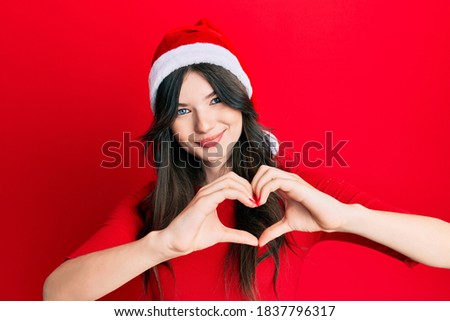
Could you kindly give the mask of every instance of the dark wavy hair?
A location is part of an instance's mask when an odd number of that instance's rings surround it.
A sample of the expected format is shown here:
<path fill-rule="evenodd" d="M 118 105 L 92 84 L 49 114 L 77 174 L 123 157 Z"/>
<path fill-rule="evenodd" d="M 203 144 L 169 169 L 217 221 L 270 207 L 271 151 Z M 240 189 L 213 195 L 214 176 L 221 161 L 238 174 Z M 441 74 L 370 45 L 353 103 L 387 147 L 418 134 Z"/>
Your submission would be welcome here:
<path fill-rule="evenodd" d="M 138 204 L 138 212 L 144 224 L 137 237 L 142 238 L 150 232 L 166 228 L 179 213 L 185 208 L 195 195 L 195 187 L 203 185 L 205 178 L 200 161 L 180 147 L 170 129 L 177 115 L 178 103 L 181 86 L 187 73 L 196 72 L 206 79 L 222 102 L 232 108 L 241 111 L 243 119 L 242 133 L 226 164 L 233 171 L 250 182 L 261 165 L 277 166 L 271 151 L 269 138 L 263 127 L 257 121 L 257 114 L 243 86 L 234 74 L 220 66 L 204 63 L 200 63 L 177 69 L 164 79 L 158 89 L 154 109 L 154 119 L 149 129 L 141 138 L 147 148 L 151 146 L 153 153 L 148 153 L 157 167 L 157 180 L 154 190 Z M 286 244 L 286 239 L 282 236 L 268 243 L 267 248 L 263 255 L 258 256 L 258 248 L 240 244 L 231 244 L 226 260 L 224 271 L 225 283 L 229 289 L 229 278 L 232 274 L 230 266 L 238 265 L 240 290 L 243 298 L 253 300 L 259 298 L 256 282 L 256 267 L 262 261 L 269 258 L 274 260 L 275 268 L 273 279 L 273 286 L 276 294 L 276 281 L 280 265 L 279 249 Z M 249 208 L 236 201 L 235 228 L 247 231 L 258 238 L 265 229 L 282 218 L 283 203 L 278 193 L 271 193 L 265 205 L 255 208 Z M 153 299 L 164 299 L 164 294 L 161 288 L 157 266 L 144 272 L 144 285 L 146 292 L 153 277 L 157 285 L 159 293 L 151 293 Z M 163 262 L 172 271 L 169 262 Z"/>

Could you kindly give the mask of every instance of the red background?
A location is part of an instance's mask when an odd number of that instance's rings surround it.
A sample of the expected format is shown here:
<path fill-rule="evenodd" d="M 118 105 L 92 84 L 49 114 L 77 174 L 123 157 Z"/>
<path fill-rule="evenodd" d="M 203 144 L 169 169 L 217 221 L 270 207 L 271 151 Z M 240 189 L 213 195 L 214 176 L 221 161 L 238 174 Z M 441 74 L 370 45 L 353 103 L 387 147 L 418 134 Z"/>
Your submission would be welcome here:
<path fill-rule="evenodd" d="M 208 17 L 227 34 L 238 49 L 253 82 L 256 103 L 262 123 L 275 129 L 275 133 L 281 140 L 294 140 L 298 150 L 308 140 L 324 141 L 324 131 L 333 131 L 335 140 L 350 140 L 341 153 L 349 167 L 321 167 L 322 171 L 344 179 L 391 204 L 419 213 L 450 221 L 448 182 L 450 177 L 449 158 L 450 56 L 450 4 L 446 1 L 293 1 L 172 1 L 15 1 L 1 3 L 1 73 L 1 223 L 2 251 L 0 300 L 40 300 L 44 279 L 67 255 L 96 231 L 122 197 L 149 179 L 149 169 L 137 169 L 137 153 L 132 153 L 132 168 L 107 169 L 100 167 L 102 144 L 110 140 L 121 141 L 124 132 L 130 132 L 134 139 L 144 132 L 151 120 L 147 87 L 147 78 L 153 52 L 165 31 L 176 26 L 193 23 L 201 17 Z M 303 273 L 303 299 L 387 299 L 450 300 L 450 271 L 419 265 L 412 269 L 382 254 L 350 244 L 325 242 L 312 249 Z M 112 299 L 133 299 L 138 283 L 134 282 L 106 298 Z"/>

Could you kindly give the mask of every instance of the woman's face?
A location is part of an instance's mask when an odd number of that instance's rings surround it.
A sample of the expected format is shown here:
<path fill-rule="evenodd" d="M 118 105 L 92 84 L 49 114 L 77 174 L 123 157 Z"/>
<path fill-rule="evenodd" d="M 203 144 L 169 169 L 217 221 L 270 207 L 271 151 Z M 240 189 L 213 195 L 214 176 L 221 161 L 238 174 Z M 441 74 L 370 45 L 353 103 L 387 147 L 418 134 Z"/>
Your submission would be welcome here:
<path fill-rule="evenodd" d="M 226 105 L 219 99 L 209 83 L 199 74 L 195 72 L 188 72 L 185 77 L 182 84 L 179 99 L 177 115 L 171 129 L 179 143 L 186 151 L 200 159 L 207 166 L 219 166 L 223 165 L 230 155 L 235 144 L 238 140 L 241 134 L 242 128 L 242 113 L 238 110 L 232 108 Z"/>

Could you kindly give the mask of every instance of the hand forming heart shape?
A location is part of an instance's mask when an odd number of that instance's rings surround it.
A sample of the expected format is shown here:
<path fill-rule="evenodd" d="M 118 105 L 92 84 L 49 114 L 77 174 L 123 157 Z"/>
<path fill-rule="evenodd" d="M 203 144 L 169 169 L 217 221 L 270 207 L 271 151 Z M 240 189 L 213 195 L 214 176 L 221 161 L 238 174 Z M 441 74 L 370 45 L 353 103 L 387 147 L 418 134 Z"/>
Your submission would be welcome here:
<path fill-rule="evenodd" d="M 340 202 L 328 195 L 319 191 L 310 185 L 297 175 L 280 169 L 263 165 L 258 170 L 251 183 L 233 172 L 228 173 L 200 189 L 188 205 L 171 223 L 164 231 L 167 236 L 168 246 L 175 256 L 187 254 L 194 251 L 206 248 L 220 242 L 230 242 L 246 244 L 254 246 L 261 246 L 281 235 L 291 231 L 325 231 L 329 232 L 338 230 L 342 227 L 347 209 L 347 205 Z M 219 204 L 226 199 L 239 200 L 242 204 L 253 208 L 265 204 L 270 193 L 278 190 L 285 200 L 285 211 L 283 219 L 269 227 L 262 233 L 259 239 L 248 232 L 227 227 L 220 222 L 216 209 Z M 256 201 L 252 199 L 254 194 L 256 197 Z"/>
<path fill-rule="evenodd" d="M 266 166 L 261 166 L 251 183 L 252 189 L 257 197 L 260 205 L 265 203 L 270 193 L 276 191 L 280 192 L 285 200 L 285 211 L 283 219 L 266 229 L 259 238 L 259 246 L 263 246 L 268 242 L 283 234 L 293 231 L 303 231 L 307 232 L 324 231 L 331 232 L 339 229 L 342 224 L 342 220 L 345 216 L 346 209 L 347 205 L 340 202 L 328 195 L 319 191 L 313 187 L 296 174 L 287 172 L 277 168 Z"/>

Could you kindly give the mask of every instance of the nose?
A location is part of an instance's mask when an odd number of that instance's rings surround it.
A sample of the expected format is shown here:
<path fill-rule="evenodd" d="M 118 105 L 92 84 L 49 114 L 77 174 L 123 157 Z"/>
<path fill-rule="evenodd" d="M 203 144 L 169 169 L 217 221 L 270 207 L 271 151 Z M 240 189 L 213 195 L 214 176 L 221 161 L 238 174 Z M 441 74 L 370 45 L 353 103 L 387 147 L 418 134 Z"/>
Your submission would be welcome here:
<path fill-rule="evenodd" d="M 215 121 L 211 114 L 213 114 L 208 112 L 203 111 L 201 112 L 197 112 L 195 116 L 195 131 L 198 133 L 208 133 L 213 127 L 214 129 Z"/>

